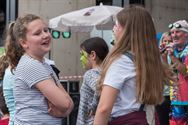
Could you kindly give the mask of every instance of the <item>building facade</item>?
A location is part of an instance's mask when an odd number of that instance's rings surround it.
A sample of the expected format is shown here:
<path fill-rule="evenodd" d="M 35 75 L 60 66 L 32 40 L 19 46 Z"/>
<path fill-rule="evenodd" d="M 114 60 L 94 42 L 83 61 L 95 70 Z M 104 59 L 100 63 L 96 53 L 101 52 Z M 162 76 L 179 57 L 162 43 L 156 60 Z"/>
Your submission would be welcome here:
<path fill-rule="evenodd" d="M 139 3 L 143 5 L 148 9 L 152 16 L 154 20 L 155 25 L 157 32 L 163 32 L 168 30 L 168 25 L 173 22 L 177 20 L 184 19 L 188 20 L 188 15 L 187 17 L 188 9 L 188 0 L 1 0 L 0 5 L 0 46 L 4 45 L 3 44 L 2 36 L 5 25 L 14 20 L 19 15 L 26 13 L 31 13 L 36 14 L 40 16 L 45 19 L 48 24 L 48 20 L 52 18 L 68 12 L 80 9 L 91 6 L 98 5 L 101 1 L 104 4 L 109 5 L 122 6 L 126 6 L 130 4 Z M 60 76 L 79 76 L 83 74 L 83 70 L 80 63 L 80 56 L 79 52 L 80 50 L 79 46 L 81 42 L 90 37 L 91 33 L 71 33 L 71 37 L 68 39 L 64 39 L 61 35 L 59 39 L 53 39 L 51 52 L 46 56 L 51 59 L 55 61 L 56 65 L 61 71 Z"/>

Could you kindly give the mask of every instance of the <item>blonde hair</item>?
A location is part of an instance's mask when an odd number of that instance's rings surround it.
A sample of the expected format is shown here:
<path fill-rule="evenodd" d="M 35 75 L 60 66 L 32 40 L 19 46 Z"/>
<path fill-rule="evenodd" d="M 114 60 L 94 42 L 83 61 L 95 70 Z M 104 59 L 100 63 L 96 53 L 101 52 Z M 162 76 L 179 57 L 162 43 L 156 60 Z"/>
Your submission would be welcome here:
<path fill-rule="evenodd" d="M 164 32 L 161 37 L 159 41 L 159 45 L 161 45 L 163 42 L 165 36 L 170 36 L 171 38 L 170 32 Z"/>
<path fill-rule="evenodd" d="M 136 69 L 136 91 L 137 99 L 140 103 L 149 104 L 158 104 L 162 101 L 163 95 L 162 96 L 163 90 L 163 81 L 164 81 L 166 77 L 165 73 L 164 68 L 161 62 L 159 50 L 157 44 L 155 27 L 154 26 L 152 18 L 148 11 L 142 7 L 133 5 L 126 9 L 124 9 L 117 14 L 117 19 L 119 23 L 124 29 L 123 34 L 120 40 L 115 43 L 115 45 L 111 51 L 107 56 L 103 64 L 102 69 L 101 77 L 99 80 L 99 95 L 102 90 L 102 83 L 103 85 L 105 75 L 109 67 L 112 63 L 114 61 L 127 51 L 131 51 L 134 55 L 135 60 L 134 62 Z"/>

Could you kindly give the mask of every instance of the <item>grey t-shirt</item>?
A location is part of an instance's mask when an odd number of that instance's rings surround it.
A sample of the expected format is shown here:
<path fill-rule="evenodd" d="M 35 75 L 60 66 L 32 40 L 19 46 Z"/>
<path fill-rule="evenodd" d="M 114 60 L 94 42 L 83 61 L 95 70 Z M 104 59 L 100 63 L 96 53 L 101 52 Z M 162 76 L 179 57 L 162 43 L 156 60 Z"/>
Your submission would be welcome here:
<path fill-rule="evenodd" d="M 139 109 L 140 105 L 140 103 L 136 102 L 136 75 L 135 68 L 134 64 L 130 58 L 125 55 L 122 55 L 122 56 L 113 62 L 107 71 L 104 81 L 104 84 L 112 87 L 119 90 L 119 94 L 118 94 L 116 102 L 115 102 L 111 113 L 111 117 L 116 117 L 124 115 L 134 111 L 136 111 Z"/>
<path fill-rule="evenodd" d="M 47 63 L 43 62 L 43 63 L 30 57 L 27 55 L 23 55 L 21 58 L 19 63 L 16 69 L 15 76 L 15 83 L 13 89 L 13 91 L 15 99 L 15 105 L 16 109 L 15 114 L 15 125 L 60 125 L 61 123 L 61 118 L 56 118 L 48 114 L 48 107 L 46 98 L 44 96 L 35 86 L 38 82 L 48 79 L 54 78 L 58 81 L 58 80 L 53 71 L 51 67 Z"/>

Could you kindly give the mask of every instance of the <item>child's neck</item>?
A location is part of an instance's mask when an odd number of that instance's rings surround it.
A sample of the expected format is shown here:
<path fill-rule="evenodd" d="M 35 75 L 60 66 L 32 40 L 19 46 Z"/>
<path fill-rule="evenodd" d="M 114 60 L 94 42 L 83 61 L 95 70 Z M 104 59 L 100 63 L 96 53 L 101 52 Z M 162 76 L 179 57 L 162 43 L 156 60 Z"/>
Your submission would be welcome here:
<path fill-rule="evenodd" d="M 95 69 L 100 67 L 100 65 L 98 64 L 93 64 L 92 68 Z"/>

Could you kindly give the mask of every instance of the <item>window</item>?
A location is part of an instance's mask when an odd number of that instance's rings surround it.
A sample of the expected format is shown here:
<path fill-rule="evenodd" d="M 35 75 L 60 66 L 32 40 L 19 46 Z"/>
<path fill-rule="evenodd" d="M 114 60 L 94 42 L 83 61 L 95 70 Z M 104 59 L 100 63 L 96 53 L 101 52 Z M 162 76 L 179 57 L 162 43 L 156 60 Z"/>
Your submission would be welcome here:
<path fill-rule="evenodd" d="M 100 5 L 100 4 L 102 1 L 103 5 L 112 5 L 112 0 L 96 0 L 96 5 Z"/>
<path fill-rule="evenodd" d="M 129 0 L 129 4 L 140 4 L 145 5 L 145 4 L 144 0 Z"/>

